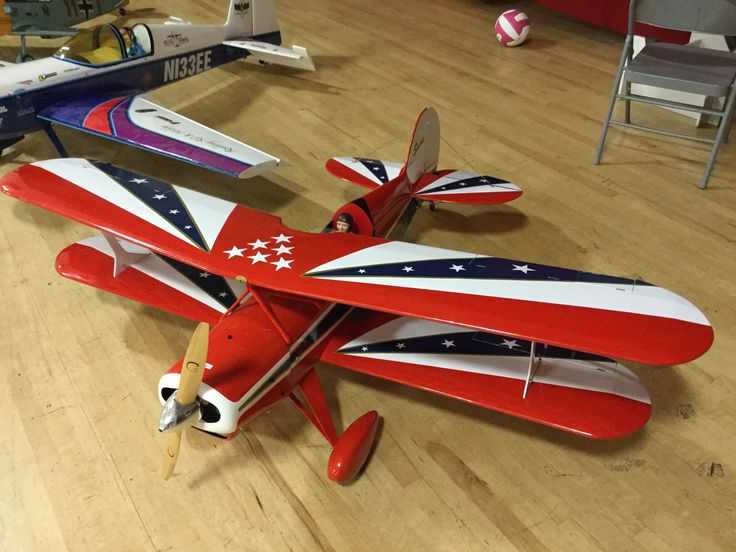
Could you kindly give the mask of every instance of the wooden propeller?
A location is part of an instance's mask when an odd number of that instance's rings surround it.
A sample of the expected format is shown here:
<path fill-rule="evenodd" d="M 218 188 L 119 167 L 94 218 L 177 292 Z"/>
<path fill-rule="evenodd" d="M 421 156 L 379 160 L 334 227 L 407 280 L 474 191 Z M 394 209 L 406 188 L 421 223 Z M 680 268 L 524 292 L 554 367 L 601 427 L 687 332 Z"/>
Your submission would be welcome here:
<path fill-rule="evenodd" d="M 181 375 L 179 388 L 176 393 L 175 402 L 179 405 L 190 405 L 196 400 L 200 385 L 202 381 L 207 356 L 209 333 L 209 325 L 201 322 L 197 327 L 191 339 L 182 363 Z M 170 433 L 166 446 L 162 474 L 163 480 L 168 480 L 175 468 L 179 453 L 183 428 Z"/>

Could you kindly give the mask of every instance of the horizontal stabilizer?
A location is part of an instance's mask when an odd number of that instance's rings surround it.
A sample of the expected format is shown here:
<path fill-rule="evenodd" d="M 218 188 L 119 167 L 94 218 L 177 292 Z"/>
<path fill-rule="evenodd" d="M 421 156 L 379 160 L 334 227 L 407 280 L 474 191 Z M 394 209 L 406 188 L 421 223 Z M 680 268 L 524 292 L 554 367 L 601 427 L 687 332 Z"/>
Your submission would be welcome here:
<path fill-rule="evenodd" d="M 58 272 L 66 278 L 194 320 L 214 325 L 245 289 L 244 284 L 236 280 L 224 278 L 157 254 L 131 243 L 123 242 L 119 245 L 140 258 L 116 276 L 113 272 L 114 254 L 109 242 L 102 236 L 96 236 L 71 245 L 57 255 L 56 267 Z"/>
<path fill-rule="evenodd" d="M 522 194 L 522 190 L 514 184 L 494 177 L 480 175 L 458 170 L 443 170 L 438 172 L 423 174 L 414 186 L 413 196 L 418 199 L 436 202 L 482 205 L 489 205 L 509 202 L 517 198 Z"/>
<path fill-rule="evenodd" d="M 264 42 L 249 40 L 229 40 L 223 42 L 224 45 L 241 49 L 247 50 L 253 59 L 263 63 L 280 65 L 310 71 L 315 71 L 315 64 L 305 48 L 298 46 L 292 46 L 292 48 L 287 48 Z"/>
<path fill-rule="evenodd" d="M 395 179 L 401 174 L 404 165 L 400 163 L 363 158 L 347 157 L 333 157 L 327 161 L 325 167 L 328 172 L 334 176 L 348 182 L 362 186 L 370 189 L 374 189 Z"/>
<path fill-rule="evenodd" d="M 166 109 L 138 96 L 118 96 L 59 102 L 39 112 L 39 118 L 174 158 L 219 172 L 242 178 L 252 177 L 271 169 L 279 163 L 279 159 Z"/>
<path fill-rule="evenodd" d="M 465 401 L 483 407 L 593 438 L 605 439 L 625 436 L 642 427 L 650 417 L 651 407 L 646 389 L 631 371 L 610 359 L 553 347 L 536 347 L 537 366 L 527 396 L 523 396 L 529 366 L 530 342 L 492 334 L 463 330 L 444 324 L 365 311 L 355 311 L 338 328 L 326 345 L 320 360 L 356 371 Z"/>

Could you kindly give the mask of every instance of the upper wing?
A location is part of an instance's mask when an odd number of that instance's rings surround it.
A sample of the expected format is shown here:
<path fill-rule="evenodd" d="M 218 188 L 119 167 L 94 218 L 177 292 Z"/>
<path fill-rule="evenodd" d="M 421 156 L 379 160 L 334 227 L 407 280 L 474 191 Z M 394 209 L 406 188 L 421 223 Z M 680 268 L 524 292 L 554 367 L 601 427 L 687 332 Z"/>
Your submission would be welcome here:
<path fill-rule="evenodd" d="M 3 191 L 188 264 L 231 278 L 243 275 L 253 286 L 430 320 L 648 364 L 675 364 L 690 361 L 704 353 L 713 341 L 713 331 L 703 314 L 683 297 L 644 282 L 405 243 L 352 234 L 314 234 L 288 229 L 277 217 L 110 166 L 76 159 L 65 159 L 40 162 L 17 169 L 2 179 Z"/>
<path fill-rule="evenodd" d="M 651 405 L 645 388 L 631 371 L 609 359 L 554 347 L 536 346 L 536 360 L 526 396 L 524 392 L 529 371 L 530 342 L 426 321 L 356 309 L 336 330 L 325 345 L 321 360 L 353 370 L 469 402 L 484 407 L 594 438 L 612 438 L 624 436 L 642 427 L 650 417 Z"/>
<path fill-rule="evenodd" d="M 250 40 L 229 40 L 223 42 L 224 45 L 241 49 L 247 50 L 255 60 L 265 63 L 269 63 L 287 66 L 310 71 L 315 71 L 315 66 L 306 49 L 299 46 L 293 46 L 290 49 L 265 42 Z"/>
<path fill-rule="evenodd" d="M 73 101 L 62 101 L 43 110 L 38 114 L 39 118 L 64 125 L 198 165 L 223 173 L 242 178 L 255 176 L 276 166 L 280 160 L 276 158 L 157 105 L 139 96 L 100 97 Z"/>

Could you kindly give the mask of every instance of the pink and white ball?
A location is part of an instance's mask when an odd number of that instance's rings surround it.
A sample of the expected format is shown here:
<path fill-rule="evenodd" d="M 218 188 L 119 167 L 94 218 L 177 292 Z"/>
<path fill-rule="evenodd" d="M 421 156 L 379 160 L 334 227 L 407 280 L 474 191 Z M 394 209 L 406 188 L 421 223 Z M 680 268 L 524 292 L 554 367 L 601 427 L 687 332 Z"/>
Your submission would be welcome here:
<path fill-rule="evenodd" d="M 513 9 L 505 12 L 498 18 L 495 25 L 496 37 L 501 44 L 512 47 L 522 44 L 528 37 L 530 30 L 530 22 L 528 16 L 520 10 Z"/>

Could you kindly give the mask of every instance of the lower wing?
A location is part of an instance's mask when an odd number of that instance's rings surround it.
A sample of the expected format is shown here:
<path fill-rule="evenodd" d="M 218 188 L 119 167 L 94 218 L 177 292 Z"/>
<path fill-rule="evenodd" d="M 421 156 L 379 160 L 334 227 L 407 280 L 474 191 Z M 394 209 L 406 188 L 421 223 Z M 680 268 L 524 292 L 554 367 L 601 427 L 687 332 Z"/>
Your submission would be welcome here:
<path fill-rule="evenodd" d="M 229 175 L 244 178 L 255 176 L 278 165 L 279 159 L 157 105 L 139 96 L 129 95 L 125 96 L 89 98 L 85 100 L 63 101 L 41 111 L 39 118 L 171 157 Z"/>
<path fill-rule="evenodd" d="M 320 360 L 352 370 L 465 401 L 480 406 L 589 437 L 603 439 L 625 436 L 642 427 L 650 417 L 651 407 L 647 391 L 633 373 L 611 359 L 556 347 L 537 346 L 530 365 L 530 342 L 488 333 L 465 330 L 446 324 L 356 309 L 338 328 L 326 344 Z"/>
<path fill-rule="evenodd" d="M 111 237 L 96 236 L 71 245 L 60 252 L 56 261 L 57 271 L 64 277 L 194 320 L 214 325 L 244 291 L 246 285 L 234 279 L 225 278 L 157 254 L 140 246 Z M 121 247 L 129 263 L 117 275 L 115 250 Z"/>

